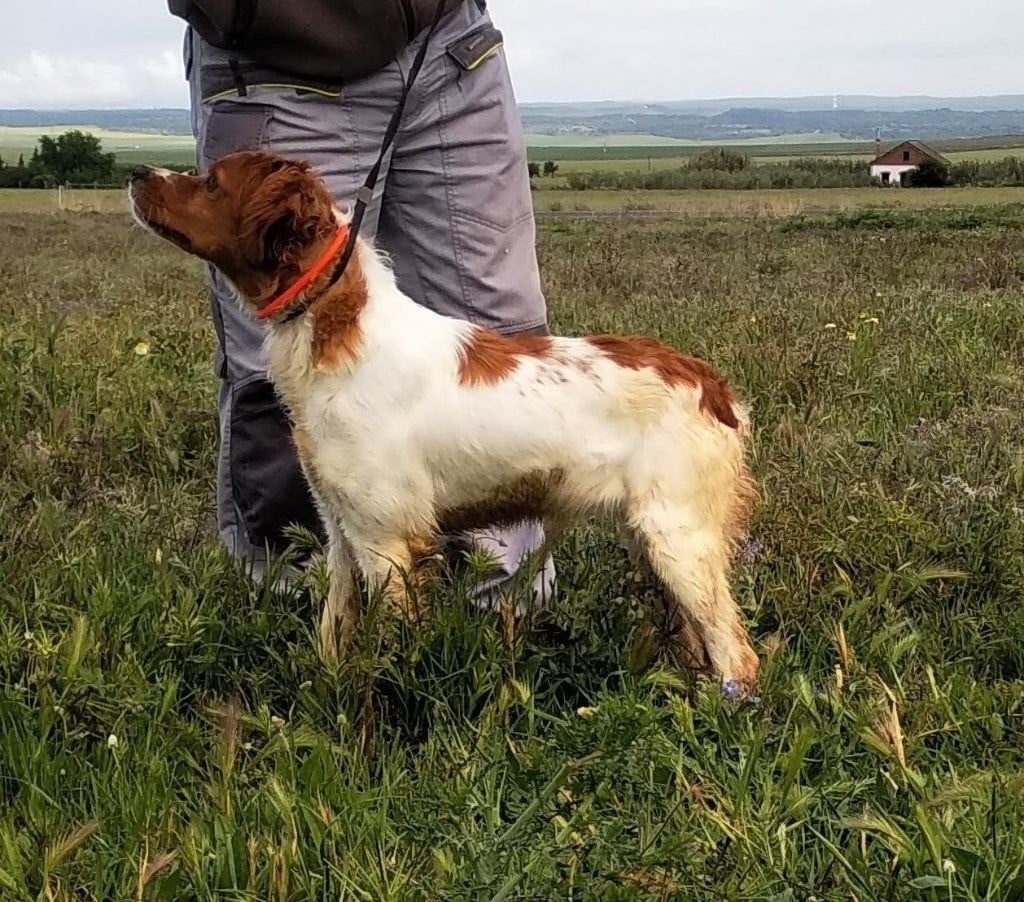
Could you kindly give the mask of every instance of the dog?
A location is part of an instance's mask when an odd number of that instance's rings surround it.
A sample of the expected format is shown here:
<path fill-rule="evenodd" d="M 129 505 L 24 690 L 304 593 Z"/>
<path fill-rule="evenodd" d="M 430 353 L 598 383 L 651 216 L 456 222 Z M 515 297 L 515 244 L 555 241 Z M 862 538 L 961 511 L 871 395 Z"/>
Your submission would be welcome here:
<path fill-rule="evenodd" d="M 402 293 L 384 257 L 361 238 L 342 272 L 333 271 L 350 237 L 349 219 L 338 210 L 327 188 L 307 163 L 257 150 L 223 156 L 203 176 L 141 166 L 132 173 L 129 190 L 134 217 L 152 232 L 216 267 L 233 285 L 242 306 L 267 323 L 265 346 L 269 376 L 292 420 L 295 447 L 326 528 L 329 587 L 319 631 L 321 655 L 333 662 L 356 635 L 361 607 L 355 571 L 400 614 L 414 621 L 424 616 L 416 583 L 417 565 L 441 534 L 539 519 L 552 543 L 568 523 L 593 512 L 609 513 L 633 537 L 667 591 L 669 607 L 683 626 L 680 643 L 699 646 L 727 696 L 752 697 L 760 663 L 729 587 L 729 567 L 737 541 L 745 529 L 756 487 L 746 463 L 749 415 L 729 384 L 708 365 L 649 338 L 606 335 L 576 338 L 531 334 L 508 336 L 430 311 Z"/>

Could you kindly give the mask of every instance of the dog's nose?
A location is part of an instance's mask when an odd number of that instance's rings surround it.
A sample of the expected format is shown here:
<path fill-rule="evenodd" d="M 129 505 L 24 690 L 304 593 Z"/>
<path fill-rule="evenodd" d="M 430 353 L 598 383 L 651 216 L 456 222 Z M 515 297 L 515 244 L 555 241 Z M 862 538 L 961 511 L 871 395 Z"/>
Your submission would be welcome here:
<path fill-rule="evenodd" d="M 146 178 L 152 170 L 151 166 L 143 165 L 138 165 L 133 168 L 131 172 L 131 180 L 134 181 L 140 180 Z"/>

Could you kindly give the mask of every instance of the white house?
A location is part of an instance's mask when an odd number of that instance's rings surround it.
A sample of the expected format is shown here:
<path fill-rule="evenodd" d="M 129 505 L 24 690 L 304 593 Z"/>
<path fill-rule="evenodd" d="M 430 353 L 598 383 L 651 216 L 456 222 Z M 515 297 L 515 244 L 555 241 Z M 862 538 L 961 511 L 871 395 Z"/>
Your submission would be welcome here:
<path fill-rule="evenodd" d="M 870 165 L 871 177 L 885 185 L 900 186 L 905 175 L 926 160 L 933 160 L 949 166 L 949 161 L 940 154 L 918 141 L 906 141 L 877 157 Z"/>

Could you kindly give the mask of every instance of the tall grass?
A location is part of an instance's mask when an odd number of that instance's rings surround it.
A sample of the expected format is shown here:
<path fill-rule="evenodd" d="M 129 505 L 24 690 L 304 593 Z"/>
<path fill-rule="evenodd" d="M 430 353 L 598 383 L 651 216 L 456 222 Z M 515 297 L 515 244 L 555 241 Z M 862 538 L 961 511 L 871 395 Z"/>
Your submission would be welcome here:
<path fill-rule="evenodd" d="M 373 604 L 363 642 L 337 671 L 317 663 L 311 634 L 324 571 L 314 566 L 305 592 L 285 596 L 247 582 L 220 554 L 211 520 L 215 443 L 211 332 L 199 267 L 112 214 L 0 216 L 0 859 L 2 899 L 1016 899 L 1024 893 L 1024 566 L 1024 406 L 1021 402 L 1024 267 L 1013 222 L 980 212 L 969 229 L 945 214 L 908 213 L 899 228 L 873 219 L 546 225 L 540 242 L 554 327 L 562 331 L 644 331 L 717 362 L 755 407 L 756 462 L 764 494 L 735 582 L 766 664 L 760 708 L 727 706 L 714 689 L 671 670 L 658 643 L 658 588 L 598 526 L 580 528 L 559 548 L 560 594 L 552 609 L 514 626 L 472 608 L 463 577 L 439 592 L 433 628 L 382 646 Z"/>

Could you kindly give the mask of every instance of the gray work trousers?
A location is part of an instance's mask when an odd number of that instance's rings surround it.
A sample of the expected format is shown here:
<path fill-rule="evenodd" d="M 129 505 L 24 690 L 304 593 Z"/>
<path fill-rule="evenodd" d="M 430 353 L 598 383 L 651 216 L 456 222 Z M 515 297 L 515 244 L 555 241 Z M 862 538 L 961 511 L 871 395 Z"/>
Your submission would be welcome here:
<path fill-rule="evenodd" d="M 546 312 L 535 249 L 535 227 L 522 131 L 503 52 L 497 51 L 472 68 L 465 68 L 446 49 L 491 22 L 481 4 L 469 0 L 446 16 L 436 32 L 365 219 L 362 234 L 391 256 L 399 287 L 414 300 L 442 314 L 472 321 L 505 333 L 546 330 Z M 189 29 L 184 46 L 190 93 L 199 167 L 237 150 L 262 148 L 309 161 L 320 172 L 341 206 L 351 205 L 379 153 L 386 128 L 423 34 L 386 68 L 366 78 L 338 86 L 255 83 L 223 90 L 224 72 L 245 72 L 247 60 L 209 45 Z M 295 523 L 322 535 L 319 519 L 295 455 L 287 419 L 266 376 L 262 326 L 242 312 L 219 273 L 210 268 L 212 311 L 219 342 L 216 367 L 220 380 L 220 448 L 217 501 L 219 531 L 230 552 L 260 572 L 286 544 L 284 528 Z M 540 524 L 530 523 L 514 529 L 491 530 L 457 538 L 460 545 L 485 549 L 497 563 L 495 575 L 481 589 L 500 587 L 544 538 Z M 545 591 L 554 579 L 550 560 L 540 572 L 535 590 Z"/>

